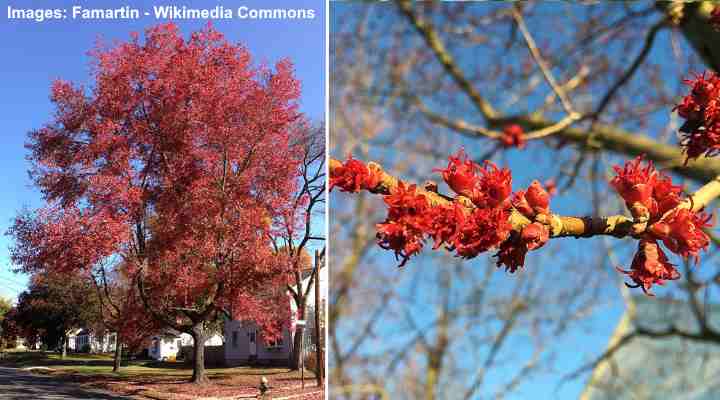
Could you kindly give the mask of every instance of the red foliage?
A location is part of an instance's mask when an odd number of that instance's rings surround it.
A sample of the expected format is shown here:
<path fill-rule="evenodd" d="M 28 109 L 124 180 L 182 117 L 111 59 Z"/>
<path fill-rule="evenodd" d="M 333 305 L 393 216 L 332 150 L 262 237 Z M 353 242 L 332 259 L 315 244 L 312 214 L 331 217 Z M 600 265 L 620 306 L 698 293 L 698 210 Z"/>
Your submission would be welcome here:
<path fill-rule="evenodd" d="M 363 162 L 353 159 L 350 154 L 347 160 L 342 167 L 333 169 L 329 181 L 329 189 L 331 190 L 336 186 L 340 187 L 341 191 L 356 193 L 363 189 L 370 190 L 374 189 L 381 181 L 381 172 L 373 166 L 368 167 Z"/>
<path fill-rule="evenodd" d="M 720 154 L 720 74 L 713 72 L 699 74 L 693 79 L 684 80 L 692 89 L 675 108 L 680 116 L 687 120 L 680 130 L 683 134 L 682 146 L 684 146 L 687 157 L 686 161 L 697 158 L 703 155 L 710 157 Z M 717 9 L 713 12 L 714 20 L 720 19 L 720 14 Z"/>
<path fill-rule="evenodd" d="M 525 136 L 524 131 L 521 126 L 515 124 L 511 124 L 504 127 L 503 134 L 499 139 L 503 146 L 507 148 L 512 147 L 516 147 L 520 149 L 524 148 L 526 144 L 526 140 Z"/>
<path fill-rule="evenodd" d="M 253 65 L 246 47 L 229 43 L 210 26 L 184 39 L 175 25 L 166 23 L 146 30 L 144 42 L 135 34 L 130 41 L 107 48 L 97 47 L 92 54 L 94 87 L 88 91 L 61 80 L 52 85 L 52 99 L 56 107 L 53 122 L 31 133 L 27 147 L 31 150 L 32 176 L 50 205 L 32 218 L 19 217 L 11 233 L 17 238 L 12 260 L 26 269 L 50 268 L 70 274 L 90 269 L 99 262 L 124 259 L 127 274 L 141 281 L 151 310 L 168 323 L 197 324 L 199 320 L 217 317 L 222 311 L 233 307 L 247 311 L 243 318 L 267 320 L 264 307 L 249 306 L 248 296 L 263 293 L 277 276 L 285 275 L 288 265 L 272 251 L 269 236 L 287 215 L 285 205 L 293 200 L 301 158 L 297 127 L 305 118 L 297 110 L 301 84 L 294 76 L 292 62 L 282 59 L 272 68 Z"/>
<path fill-rule="evenodd" d="M 625 284 L 629 287 L 641 287 L 646 294 L 651 295 L 650 290 L 653 284 L 663 285 L 666 280 L 675 280 L 681 277 L 679 273 L 669 261 L 658 244 L 655 240 L 650 240 L 642 239 L 639 243 L 638 250 L 633 259 L 630 271 L 625 270 L 618 268 L 619 271 L 629 276 L 633 281 L 635 285 Z"/>

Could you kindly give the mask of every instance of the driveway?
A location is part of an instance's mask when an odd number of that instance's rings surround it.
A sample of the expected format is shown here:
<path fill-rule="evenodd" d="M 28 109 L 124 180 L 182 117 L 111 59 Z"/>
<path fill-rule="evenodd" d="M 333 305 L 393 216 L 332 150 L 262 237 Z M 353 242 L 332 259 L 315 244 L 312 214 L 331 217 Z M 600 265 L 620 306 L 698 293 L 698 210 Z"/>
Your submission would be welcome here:
<path fill-rule="evenodd" d="M 47 376 L 41 375 L 36 375 L 14 368 L 0 367 L 0 399 L 5 400 L 26 400 L 30 399 L 45 400 L 68 400 L 72 399 L 115 400 L 132 400 L 128 397 L 116 396 L 101 391 L 85 389 L 76 384 L 65 381 L 57 380 Z"/>

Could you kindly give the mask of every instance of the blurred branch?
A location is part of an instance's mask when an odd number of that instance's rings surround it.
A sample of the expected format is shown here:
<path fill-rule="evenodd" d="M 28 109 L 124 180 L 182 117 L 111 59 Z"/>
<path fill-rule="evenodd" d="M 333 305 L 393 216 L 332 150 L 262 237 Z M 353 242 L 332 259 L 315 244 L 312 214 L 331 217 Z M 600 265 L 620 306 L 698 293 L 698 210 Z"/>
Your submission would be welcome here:
<path fill-rule="evenodd" d="M 667 19 L 662 19 L 651 27 L 646 36 L 643 47 L 631 65 L 621 76 L 602 98 L 598 106 L 592 115 L 594 118 L 598 118 L 608 105 L 619 89 L 629 81 L 633 76 L 639 67 L 645 60 L 651 49 L 657 34 L 667 23 Z"/>
<path fill-rule="evenodd" d="M 562 87 L 558 85 L 549 67 L 541 55 L 537 46 L 525 23 L 524 19 L 517 6 L 512 7 L 512 15 L 519 29 L 534 60 L 541 70 L 546 80 L 552 89 L 561 101 L 563 107 L 569 116 L 577 114 L 570 100 Z M 580 118 L 578 114 L 576 118 Z"/>
<path fill-rule="evenodd" d="M 656 6 L 664 12 L 670 18 L 674 19 L 679 28 L 682 32 L 686 39 L 709 67 L 715 71 L 720 71 L 720 32 L 716 30 L 708 23 L 711 12 L 714 6 L 714 1 L 681 2 L 673 1 L 656 1 Z"/>
<path fill-rule="evenodd" d="M 410 21 L 423 38 L 428 46 L 433 51 L 437 58 L 456 83 L 470 98 L 473 103 L 483 116 L 487 118 L 493 118 L 497 116 L 497 113 L 474 86 L 465 76 L 454 60 L 452 56 L 445 47 L 439 36 L 430 23 L 422 19 L 413 9 L 413 2 L 409 0 L 400 0 L 396 3 L 400 10 Z"/>

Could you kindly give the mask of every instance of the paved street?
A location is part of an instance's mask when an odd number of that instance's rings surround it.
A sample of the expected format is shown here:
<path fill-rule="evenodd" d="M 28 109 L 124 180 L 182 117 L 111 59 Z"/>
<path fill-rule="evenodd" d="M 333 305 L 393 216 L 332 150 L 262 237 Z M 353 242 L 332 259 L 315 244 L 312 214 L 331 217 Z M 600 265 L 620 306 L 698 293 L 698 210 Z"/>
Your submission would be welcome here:
<path fill-rule="evenodd" d="M 85 399 L 108 400 L 130 400 L 129 397 L 114 396 L 100 391 L 90 390 L 82 388 L 78 385 L 67 382 L 57 380 L 47 376 L 35 375 L 13 368 L 0 367 L 0 399 L 5 400 L 54 400 Z"/>

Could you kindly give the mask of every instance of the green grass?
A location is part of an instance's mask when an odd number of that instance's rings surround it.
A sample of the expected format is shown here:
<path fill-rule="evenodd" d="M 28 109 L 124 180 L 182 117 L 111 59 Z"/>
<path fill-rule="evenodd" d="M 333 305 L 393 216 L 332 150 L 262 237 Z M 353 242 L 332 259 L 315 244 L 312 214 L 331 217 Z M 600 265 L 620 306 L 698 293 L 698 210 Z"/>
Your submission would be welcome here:
<path fill-rule="evenodd" d="M 181 362 L 162 362 L 143 360 L 136 360 L 125 362 L 117 375 L 112 373 L 113 361 L 113 356 L 106 354 L 80 354 L 76 353 L 68 354 L 63 360 L 58 353 L 36 351 L 24 352 L 16 351 L 6 353 L 0 361 L 0 365 L 4 366 L 24 368 L 29 367 L 46 367 L 60 373 L 66 373 L 90 376 L 99 375 L 112 375 L 116 377 L 138 377 L 143 376 L 188 377 L 192 376 L 192 366 Z M 288 373 L 288 368 L 235 367 L 231 368 L 211 367 L 206 367 L 206 372 L 209 377 L 221 378 L 235 375 L 256 376 L 263 376 Z M 310 372 L 306 372 L 306 376 L 312 376 Z M 296 376 L 300 376 L 299 371 Z"/>

